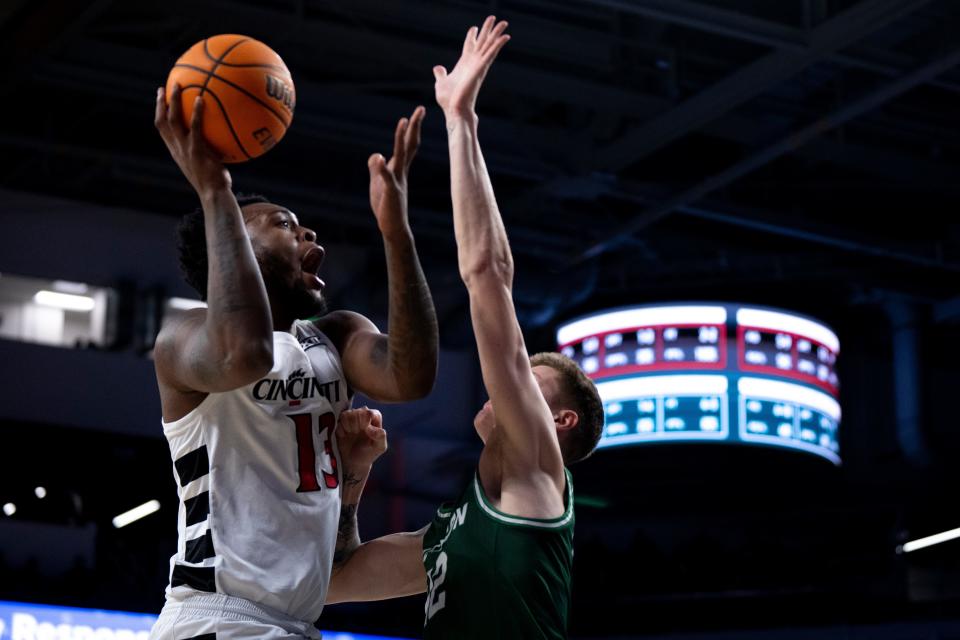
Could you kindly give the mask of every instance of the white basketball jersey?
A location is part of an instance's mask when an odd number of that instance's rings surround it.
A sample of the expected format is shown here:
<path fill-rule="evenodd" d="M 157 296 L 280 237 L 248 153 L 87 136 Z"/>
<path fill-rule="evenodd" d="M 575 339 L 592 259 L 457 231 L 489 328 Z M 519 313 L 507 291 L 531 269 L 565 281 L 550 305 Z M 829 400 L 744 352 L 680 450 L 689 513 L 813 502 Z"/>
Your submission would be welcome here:
<path fill-rule="evenodd" d="M 171 450 L 180 499 L 178 552 L 172 557 L 168 600 L 192 590 L 221 593 L 253 601 L 310 623 L 319 618 L 326 597 L 338 528 L 341 474 L 334 430 L 341 411 L 350 407 L 351 397 L 336 348 L 311 322 L 296 322 L 294 334 L 274 331 L 274 367 L 264 379 L 226 393 L 213 393 L 182 419 L 162 425 Z"/>

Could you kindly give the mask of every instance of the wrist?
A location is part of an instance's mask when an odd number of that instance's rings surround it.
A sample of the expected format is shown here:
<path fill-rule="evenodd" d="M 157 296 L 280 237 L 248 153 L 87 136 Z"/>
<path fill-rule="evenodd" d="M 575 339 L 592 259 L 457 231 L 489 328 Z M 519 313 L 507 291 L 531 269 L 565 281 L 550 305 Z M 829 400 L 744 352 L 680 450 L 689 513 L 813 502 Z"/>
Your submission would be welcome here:
<path fill-rule="evenodd" d="M 452 127 L 460 125 L 476 126 L 478 120 L 478 116 L 472 107 L 461 107 L 459 108 L 449 108 L 444 110 L 444 114 L 448 130 Z"/>
<path fill-rule="evenodd" d="M 409 243 L 413 243 L 413 234 L 406 216 L 404 216 L 402 221 L 393 222 L 388 226 L 380 226 L 379 229 L 386 244 Z"/>
<path fill-rule="evenodd" d="M 345 467 L 343 471 L 342 478 L 344 493 L 344 499 L 346 502 L 346 497 L 348 493 L 353 492 L 359 494 L 362 490 L 368 478 L 372 468 L 372 464 L 360 468 L 352 467 Z"/>
<path fill-rule="evenodd" d="M 206 185 L 198 186 L 196 190 L 202 205 L 223 203 L 224 199 L 235 198 L 232 192 L 231 185 L 226 183 L 215 185 Z"/>

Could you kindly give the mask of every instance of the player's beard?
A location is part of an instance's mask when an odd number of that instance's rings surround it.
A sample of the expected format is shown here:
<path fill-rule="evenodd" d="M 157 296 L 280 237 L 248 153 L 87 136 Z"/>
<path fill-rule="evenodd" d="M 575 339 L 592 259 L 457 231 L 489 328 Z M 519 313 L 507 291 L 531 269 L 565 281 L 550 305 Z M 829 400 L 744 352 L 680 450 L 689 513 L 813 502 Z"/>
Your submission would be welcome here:
<path fill-rule="evenodd" d="M 327 311 L 327 304 L 322 291 L 308 288 L 299 270 L 292 267 L 287 263 L 270 254 L 260 252 L 257 256 L 266 290 L 280 300 L 286 312 L 292 314 L 295 319 L 303 319 L 324 315 Z"/>

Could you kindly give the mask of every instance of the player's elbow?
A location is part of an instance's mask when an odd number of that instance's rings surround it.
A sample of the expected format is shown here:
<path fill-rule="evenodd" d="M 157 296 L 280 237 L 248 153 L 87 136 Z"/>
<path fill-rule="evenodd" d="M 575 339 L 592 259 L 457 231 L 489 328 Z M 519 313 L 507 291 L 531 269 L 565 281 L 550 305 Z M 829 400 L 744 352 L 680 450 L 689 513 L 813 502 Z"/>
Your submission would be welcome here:
<path fill-rule="evenodd" d="M 424 367 L 424 370 L 415 371 L 408 377 L 400 390 L 403 397 L 403 401 L 419 400 L 429 395 L 434 386 L 436 378 L 436 366 L 432 367 Z"/>
<path fill-rule="evenodd" d="M 268 341 L 253 341 L 244 343 L 233 348 L 227 353 L 224 359 L 224 369 L 237 386 L 243 386 L 263 378 L 271 371 L 274 365 L 274 357 L 272 340 Z"/>
<path fill-rule="evenodd" d="M 503 285 L 510 288 L 512 284 L 514 268 L 512 257 L 508 254 L 497 256 L 490 252 L 486 252 L 460 267 L 461 277 L 468 290 L 477 287 L 482 287 L 491 284 Z"/>

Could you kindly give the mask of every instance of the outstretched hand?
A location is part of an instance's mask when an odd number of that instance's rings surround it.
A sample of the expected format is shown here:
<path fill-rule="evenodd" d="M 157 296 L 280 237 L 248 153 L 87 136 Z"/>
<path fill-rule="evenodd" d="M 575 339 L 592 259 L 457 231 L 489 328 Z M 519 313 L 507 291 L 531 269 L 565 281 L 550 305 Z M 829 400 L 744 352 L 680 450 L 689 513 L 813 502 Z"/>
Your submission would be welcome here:
<path fill-rule="evenodd" d="M 231 176 L 216 153 L 202 135 L 202 122 L 204 107 L 204 100 L 198 95 L 195 101 L 189 128 L 184 125 L 184 118 L 181 105 L 181 89 L 179 85 L 175 85 L 172 90 L 169 105 L 166 101 L 163 88 L 158 88 L 156 97 L 155 124 L 172 157 L 192 186 L 201 197 L 206 193 L 224 188 L 229 190 L 231 186 Z"/>
<path fill-rule="evenodd" d="M 393 155 L 388 161 L 379 153 L 372 154 L 368 160 L 368 166 L 370 173 L 370 202 L 380 230 L 385 236 L 399 232 L 407 232 L 407 186 L 409 170 L 420 144 L 421 126 L 425 113 L 424 106 L 418 106 L 409 118 L 401 118 L 396 126 Z"/>
<path fill-rule="evenodd" d="M 439 65 L 433 68 L 435 79 L 435 94 L 437 102 L 447 117 L 473 114 L 479 90 L 489 69 L 500 50 L 511 37 L 503 33 L 509 24 L 505 21 L 497 22 L 495 16 L 488 16 L 480 28 L 472 27 L 467 32 L 461 56 L 452 71 L 448 73 L 445 67 Z"/>
<path fill-rule="evenodd" d="M 344 476 L 365 477 L 374 461 L 387 450 L 387 435 L 382 426 L 382 416 L 379 411 L 367 408 L 362 408 L 342 411 L 336 428 L 337 442 L 341 460 L 344 466 Z"/>

